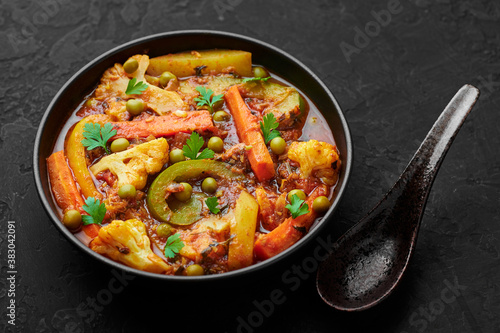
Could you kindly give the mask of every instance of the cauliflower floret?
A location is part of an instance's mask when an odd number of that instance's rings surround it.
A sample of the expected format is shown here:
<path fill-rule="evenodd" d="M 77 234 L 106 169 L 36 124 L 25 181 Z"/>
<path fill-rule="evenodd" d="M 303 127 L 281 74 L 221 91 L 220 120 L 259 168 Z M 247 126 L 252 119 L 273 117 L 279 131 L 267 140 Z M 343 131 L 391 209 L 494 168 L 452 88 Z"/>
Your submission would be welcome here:
<path fill-rule="evenodd" d="M 339 159 L 335 146 L 324 142 L 320 142 L 316 140 L 310 140 L 306 142 L 292 142 L 288 151 L 288 158 L 291 160 L 299 163 L 301 172 L 300 176 L 304 179 L 310 177 L 315 170 L 317 175 L 320 174 L 323 181 L 330 179 L 334 179 L 336 169 L 338 169 L 336 163 Z"/>
<path fill-rule="evenodd" d="M 148 84 L 148 88 L 139 96 L 147 105 L 150 108 L 160 115 L 164 115 L 168 112 L 181 109 L 185 109 L 186 105 L 177 92 L 166 90 L 150 84 Z M 137 60 L 139 65 L 137 70 L 131 76 L 136 78 L 137 82 L 142 81 L 146 83 L 145 74 L 149 65 L 149 57 L 146 55 L 135 55 L 130 58 Z"/>
<path fill-rule="evenodd" d="M 138 97 L 148 104 L 146 105 L 160 115 L 164 115 L 172 110 L 185 109 L 186 105 L 178 93 L 160 88 L 153 85 L 149 84 L 147 89 L 140 95 L 127 95 L 125 92 L 131 78 L 135 78 L 137 82 L 141 81 L 145 82 L 145 73 L 149 65 L 149 57 L 146 55 L 135 55 L 131 58 L 138 61 L 138 69 L 131 74 L 127 74 L 121 64 L 117 63 L 112 67 L 105 71 L 97 88 L 95 94 L 97 99 L 102 100 L 113 98 L 119 98 L 125 100 Z"/>
<path fill-rule="evenodd" d="M 168 273 L 173 269 L 158 256 L 152 252 L 144 223 L 136 219 L 131 219 L 125 221 L 115 220 L 100 229 L 98 235 L 90 244 L 90 248 L 94 251 L 100 254 L 105 255 L 114 260 L 122 263 L 130 267 L 145 271 L 156 273 Z"/>
<path fill-rule="evenodd" d="M 135 55 L 130 58 L 138 61 L 138 69 L 134 72 L 132 73 L 132 77 L 135 77 L 137 81 L 146 81 L 145 78 L 145 74 L 149 65 L 149 56 L 145 55 Z"/>
<path fill-rule="evenodd" d="M 177 92 L 165 90 L 161 88 L 157 87 L 153 85 L 149 85 L 149 86 L 143 93 L 140 97 L 142 100 L 146 102 L 147 106 L 155 111 L 158 115 L 164 115 L 172 111 L 179 110 L 184 110 L 188 107 L 186 105 Z"/>
<path fill-rule="evenodd" d="M 160 138 L 136 146 L 130 149 L 103 157 L 99 162 L 90 167 L 90 171 L 95 175 L 106 170 L 110 170 L 118 179 L 116 186 L 118 188 L 124 185 L 128 184 L 132 185 L 139 190 L 145 187 L 148 174 L 159 172 L 164 164 L 168 162 L 168 153 L 169 147 L 165 138 Z"/>
<path fill-rule="evenodd" d="M 96 90 L 95 95 L 97 99 L 102 100 L 113 97 L 117 97 L 125 99 L 127 96 L 125 93 L 129 80 L 129 79 L 121 64 L 116 63 L 113 67 L 106 70 L 103 75 L 101 79 L 100 83 Z"/>
<path fill-rule="evenodd" d="M 129 82 L 131 78 L 136 78 L 137 81 L 145 81 L 144 75 L 149 64 L 149 57 L 146 55 L 136 55 L 130 58 L 137 60 L 139 64 L 138 69 L 130 76 L 126 73 L 121 64 L 117 63 L 112 67 L 105 71 L 97 88 L 95 94 L 97 99 L 103 100 L 112 97 L 117 97 L 125 100 L 132 97 L 125 93 Z"/>
<path fill-rule="evenodd" d="M 105 111 L 106 114 L 115 118 L 120 121 L 125 121 L 129 120 L 130 116 L 126 109 L 126 104 L 124 100 L 118 99 L 113 99 L 107 103 L 108 107 Z"/>

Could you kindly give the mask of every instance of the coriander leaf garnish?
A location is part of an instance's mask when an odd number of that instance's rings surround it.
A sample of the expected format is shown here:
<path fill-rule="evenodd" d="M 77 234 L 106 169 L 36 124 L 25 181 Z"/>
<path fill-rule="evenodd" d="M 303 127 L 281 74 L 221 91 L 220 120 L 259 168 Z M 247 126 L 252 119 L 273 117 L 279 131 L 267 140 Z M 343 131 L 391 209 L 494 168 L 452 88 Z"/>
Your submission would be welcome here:
<path fill-rule="evenodd" d="M 309 213 L 309 208 L 305 201 L 301 199 L 295 194 L 291 196 L 291 205 L 289 204 L 285 206 L 291 213 L 292 214 L 292 218 L 296 218 L 299 216 Z"/>
<path fill-rule="evenodd" d="M 127 95 L 140 94 L 148 88 L 148 85 L 140 80 L 138 83 L 136 78 L 132 78 L 128 83 L 127 88 L 125 92 Z"/>
<path fill-rule="evenodd" d="M 220 212 L 220 209 L 216 207 L 219 205 L 217 197 L 210 197 L 206 199 L 205 202 L 210 211 L 214 214 L 216 214 Z"/>
<path fill-rule="evenodd" d="M 164 252 L 165 256 L 168 258 L 174 258 L 175 256 L 185 245 L 180 238 L 179 239 L 180 235 L 181 234 L 177 233 L 176 234 L 169 236 L 165 245 Z"/>
<path fill-rule="evenodd" d="M 85 205 L 82 206 L 83 210 L 90 215 L 82 215 L 82 220 L 84 225 L 95 224 L 101 225 L 107 210 L 105 204 L 100 202 L 100 200 L 93 197 L 88 197 L 85 201 Z"/>
<path fill-rule="evenodd" d="M 201 106 L 206 105 L 209 107 L 211 113 L 213 113 L 213 105 L 217 102 L 223 99 L 223 94 L 212 96 L 214 92 L 210 89 L 206 89 L 206 88 L 202 86 L 199 86 L 195 89 L 199 92 L 201 97 L 194 98 L 194 101 L 197 102 L 197 106 Z"/>
<path fill-rule="evenodd" d="M 244 78 L 242 82 L 244 83 L 251 82 L 259 81 L 263 82 L 267 82 L 271 77 L 270 76 L 268 77 L 264 77 L 266 78 L 261 77 L 245 78 Z"/>
<path fill-rule="evenodd" d="M 199 149 L 200 150 L 204 144 L 204 140 L 200 137 L 198 133 L 192 131 L 190 138 L 186 142 L 187 144 L 183 146 L 182 150 L 185 156 L 193 160 L 209 159 L 214 157 L 214 151 L 206 147 L 198 156 Z"/>
<path fill-rule="evenodd" d="M 277 137 L 281 137 L 280 132 L 275 129 L 279 126 L 279 122 L 276 119 L 272 113 L 269 113 L 263 117 L 263 122 L 260 122 L 260 127 L 262 131 L 264 139 L 266 144 L 273 139 Z"/>
<path fill-rule="evenodd" d="M 117 134 L 117 130 L 113 129 L 113 125 L 107 122 L 101 129 L 101 125 L 96 123 L 86 123 L 84 126 L 83 136 L 86 138 L 81 141 L 82 145 L 86 147 L 90 150 L 100 147 L 104 148 L 107 154 L 110 153 L 106 145 L 110 138 Z"/>
<path fill-rule="evenodd" d="M 214 157 L 214 151 L 208 148 L 206 148 L 195 158 L 199 160 L 204 159 L 209 159 Z"/>

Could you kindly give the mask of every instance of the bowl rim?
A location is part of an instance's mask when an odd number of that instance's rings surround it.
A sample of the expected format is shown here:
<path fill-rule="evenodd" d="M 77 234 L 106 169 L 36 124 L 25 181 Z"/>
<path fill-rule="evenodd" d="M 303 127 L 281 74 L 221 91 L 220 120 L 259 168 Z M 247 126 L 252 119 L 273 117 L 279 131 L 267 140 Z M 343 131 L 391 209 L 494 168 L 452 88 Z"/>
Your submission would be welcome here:
<path fill-rule="evenodd" d="M 344 132 L 347 155 L 343 161 L 345 168 L 344 182 L 338 185 L 336 196 L 325 216 L 331 216 L 336 209 L 347 187 L 352 169 L 353 154 L 351 133 L 343 112 L 339 104 L 331 92 L 319 77 L 300 61 L 291 55 L 277 47 L 252 37 L 225 31 L 196 29 L 192 30 L 178 30 L 159 33 L 141 37 L 119 45 L 105 52 L 89 62 L 68 79 L 55 95 L 46 109 L 38 127 L 35 139 L 33 157 L 34 175 L 37 193 L 45 210 L 56 227 L 70 242 L 81 250 L 97 260 L 105 263 L 116 269 L 138 276 L 160 280 L 185 282 L 194 281 L 202 282 L 240 277 L 244 275 L 263 270 L 296 253 L 301 247 L 315 239 L 327 223 L 326 218 L 313 228 L 297 242 L 284 251 L 271 258 L 244 268 L 219 274 L 198 276 L 180 276 L 151 273 L 133 268 L 112 260 L 93 251 L 76 237 L 61 223 L 59 218 L 52 209 L 48 199 L 45 195 L 42 184 L 39 165 L 40 155 L 40 144 L 41 138 L 52 110 L 71 84 L 81 76 L 86 74 L 91 68 L 100 62 L 120 52 L 143 43 L 174 36 L 205 35 L 212 35 L 242 40 L 269 49 L 292 62 L 303 70 L 317 82 L 335 106 Z"/>

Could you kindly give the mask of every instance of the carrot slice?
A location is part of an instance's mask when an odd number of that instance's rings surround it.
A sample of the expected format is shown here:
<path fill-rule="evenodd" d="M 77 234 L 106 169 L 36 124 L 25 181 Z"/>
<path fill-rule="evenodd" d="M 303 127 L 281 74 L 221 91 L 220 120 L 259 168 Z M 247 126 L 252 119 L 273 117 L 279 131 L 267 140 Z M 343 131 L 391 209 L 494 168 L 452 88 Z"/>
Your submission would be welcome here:
<path fill-rule="evenodd" d="M 275 175 L 275 171 L 273 161 L 261 134 L 259 125 L 256 117 L 249 110 L 239 92 L 237 86 L 232 86 L 225 94 L 225 99 L 233 117 L 239 137 L 247 145 L 252 147 L 248 152 L 249 161 L 252 169 L 259 181 L 263 181 L 271 179 Z"/>
<path fill-rule="evenodd" d="M 96 224 L 91 224 L 87 225 L 84 225 L 83 224 L 82 229 L 88 237 L 93 238 L 97 237 L 100 229 L 100 226 Z"/>
<path fill-rule="evenodd" d="M 51 186 L 54 197 L 58 206 L 64 211 L 75 209 L 82 213 L 84 212 L 82 208 L 84 202 L 74 180 L 70 169 L 66 161 L 63 151 L 58 151 L 49 156 L 47 160 L 47 164 L 50 182 L 51 182 Z"/>
<path fill-rule="evenodd" d="M 138 137 L 147 137 L 151 135 L 157 137 L 172 136 L 179 132 L 185 132 L 189 133 L 194 131 L 201 132 L 216 132 L 217 130 L 212 121 L 212 117 L 208 111 L 174 111 L 162 116 L 151 117 L 140 121 L 116 122 L 111 123 L 118 132 L 112 139 L 122 138 L 131 139 Z"/>
<path fill-rule="evenodd" d="M 269 231 L 273 230 L 277 227 L 285 220 L 286 216 L 287 209 L 285 207 L 287 204 L 286 199 L 287 193 L 283 192 L 278 198 L 273 197 L 269 198 L 267 192 L 261 186 L 255 190 L 255 195 L 257 199 L 259 206 L 259 214 L 261 219 L 261 223 L 264 228 Z"/>
<path fill-rule="evenodd" d="M 311 192 L 306 201 L 309 207 L 309 213 L 299 216 L 294 219 L 291 217 L 287 218 L 282 224 L 269 233 L 259 235 L 255 243 L 254 250 L 256 257 L 260 260 L 264 260 L 272 257 L 282 252 L 297 242 L 307 232 L 318 215 L 312 208 L 313 200 L 320 196 L 327 195 L 327 189 L 324 185 L 318 187 Z"/>
<path fill-rule="evenodd" d="M 73 175 L 66 161 L 63 151 L 59 151 L 52 154 L 47 160 L 47 165 L 52 191 L 57 204 L 64 212 L 72 209 L 77 210 L 82 214 L 87 214 L 82 207 L 85 204 L 74 180 Z M 100 226 L 93 224 L 88 225 L 83 225 L 82 230 L 91 238 L 97 237 Z"/>

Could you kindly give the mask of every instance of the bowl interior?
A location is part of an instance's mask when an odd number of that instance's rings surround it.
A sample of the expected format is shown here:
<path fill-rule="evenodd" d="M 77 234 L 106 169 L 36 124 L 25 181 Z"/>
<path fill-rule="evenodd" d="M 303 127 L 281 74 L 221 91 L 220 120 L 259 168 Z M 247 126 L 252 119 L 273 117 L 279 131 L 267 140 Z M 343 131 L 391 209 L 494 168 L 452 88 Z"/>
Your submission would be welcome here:
<path fill-rule="evenodd" d="M 251 38 L 224 32 L 206 31 L 179 31 L 155 35 L 139 39 L 120 46 L 102 55 L 91 62 L 74 75 L 61 89 L 46 110 L 40 125 L 35 142 L 34 159 L 34 171 L 38 192 L 45 208 L 58 229 L 73 243 L 89 254 L 117 268 L 129 271 L 136 274 L 158 278 L 175 279 L 187 279 L 183 277 L 167 276 L 139 271 L 117 263 L 95 253 L 83 244 L 66 229 L 58 219 L 56 204 L 52 198 L 47 173 L 46 160 L 50 155 L 64 123 L 83 98 L 95 88 L 105 70 L 117 62 L 123 62 L 130 56 L 141 53 L 147 54 L 151 57 L 188 50 L 221 48 L 222 49 L 239 49 L 251 52 L 253 62 L 267 67 L 296 86 L 308 96 L 322 113 L 332 130 L 342 161 L 339 181 L 336 190 L 336 197 L 329 212 L 307 235 L 296 244 L 279 255 L 263 262 L 240 270 L 219 275 L 194 277 L 188 279 L 215 279 L 226 276 L 239 275 L 265 267 L 292 253 L 299 247 L 313 238 L 328 221 L 344 192 L 352 164 L 352 151 L 350 134 L 347 124 L 338 104 L 324 84 L 304 65 L 286 53 L 270 45 Z"/>

